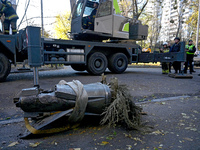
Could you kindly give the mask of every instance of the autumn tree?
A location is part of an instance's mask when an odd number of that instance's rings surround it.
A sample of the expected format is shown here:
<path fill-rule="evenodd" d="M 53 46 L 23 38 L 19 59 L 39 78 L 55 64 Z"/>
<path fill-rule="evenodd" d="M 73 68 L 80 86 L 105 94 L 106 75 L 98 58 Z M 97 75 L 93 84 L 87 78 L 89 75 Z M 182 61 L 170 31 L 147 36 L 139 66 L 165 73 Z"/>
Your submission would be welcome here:
<path fill-rule="evenodd" d="M 156 43 L 157 45 L 158 38 L 160 34 L 161 27 L 162 13 L 162 1 L 153 0 L 149 0 L 148 3 L 148 4 L 140 16 L 140 20 L 143 22 L 141 23 L 149 26 L 148 31 L 148 36 L 147 40 L 142 42 L 142 46 L 147 47 L 145 48 L 150 47 L 151 49 L 155 49 Z"/>
<path fill-rule="evenodd" d="M 121 0 L 119 4 L 120 6 L 121 11 L 123 16 L 130 17 L 132 17 L 132 10 L 133 10 L 131 1 L 129 0 Z"/>
<path fill-rule="evenodd" d="M 189 28 L 189 32 L 193 41 L 195 41 L 196 35 L 197 34 L 196 31 L 198 19 L 198 14 L 199 14 L 198 10 L 199 2 L 198 0 L 194 0 L 194 2 L 193 0 L 190 7 L 193 11 L 191 15 L 186 22 L 187 25 L 188 23 Z"/>
<path fill-rule="evenodd" d="M 51 36 L 49 32 L 48 31 L 44 29 L 44 36 L 45 38 L 49 38 Z"/>
<path fill-rule="evenodd" d="M 68 33 L 71 29 L 71 21 L 69 20 L 70 16 L 70 12 L 68 12 L 66 13 L 57 15 L 56 18 L 54 29 L 55 30 L 55 34 L 56 38 L 65 39 L 69 39 L 68 35 L 67 35 Z"/>

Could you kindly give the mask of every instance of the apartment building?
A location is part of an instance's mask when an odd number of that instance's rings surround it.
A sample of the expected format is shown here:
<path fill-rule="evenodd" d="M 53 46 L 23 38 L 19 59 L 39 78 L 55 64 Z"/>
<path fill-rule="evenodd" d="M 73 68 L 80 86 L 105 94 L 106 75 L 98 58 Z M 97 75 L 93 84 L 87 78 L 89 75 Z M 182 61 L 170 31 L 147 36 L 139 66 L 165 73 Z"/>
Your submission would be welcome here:
<path fill-rule="evenodd" d="M 191 31 L 190 30 L 187 24 L 185 23 L 187 19 L 188 19 L 192 12 L 192 11 L 189 6 L 189 4 L 182 0 L 164 0 L 162 4 L 162 12 L 161 29 L 159 39 L 159 41 L 172 41 L 175 37 L 178 29 L 179 31 L 179 32 L 178 36 L 183 39 L 186 40 L 190 38 L 189 36 Z"/>

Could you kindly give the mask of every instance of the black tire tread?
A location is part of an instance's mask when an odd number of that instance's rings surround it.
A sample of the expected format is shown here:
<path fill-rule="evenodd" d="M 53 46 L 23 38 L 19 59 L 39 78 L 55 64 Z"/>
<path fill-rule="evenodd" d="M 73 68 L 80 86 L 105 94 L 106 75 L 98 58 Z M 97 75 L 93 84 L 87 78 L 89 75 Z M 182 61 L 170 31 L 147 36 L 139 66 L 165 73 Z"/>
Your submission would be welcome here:
<path fill-rule="evenodd" d="M 4 71 L 0 72 L 0 82 L 1 82 L 5 81 L 10 72 L 11 68 L 11 65 L 8 59 L 4 54 L 0 53 L 0 64 L 1 62 L 4 66 L 3 70 Z"/>
<path fill-rule="evenodd" d="M 91 54 L 88 59 L 87 64 L 87 69 L 88 73 L 95 75 L 100 75 L 105 72 L 106 69 L 108 65 L 108 62 L 107 58 L 103 53 L 99 52 L 94 52 L 96 53 Z M 92 63 L 94 63 L 94 59 L 97 59 L 95 58 L 99 58 L 103 60 L 104 61 L 104 65 L 102 69 L 100 70 L 95 70 L 94 64 Z"/>
<path fill-rule="evenodd" d="M 78 71 L 85 71 L 86 70 L 86 66 L 82 64 L 72 64 L 71 66 L 73 70 Z"/>
<path fill-rule="evenodd" d="M 123 73 L 127 68 L 128 64 L 128 60 L 126 55 L 122 53 L 117 53 L 113 55 L 108 59 L 108 68 L 111 72 L 119 74 Z M 119 57 L 123 58 L 126 64 L 125 65 L 123 68 L 118 68 L 115 63 L 116 63 L 115 60 L 119 58 L 121 58 Z"/>

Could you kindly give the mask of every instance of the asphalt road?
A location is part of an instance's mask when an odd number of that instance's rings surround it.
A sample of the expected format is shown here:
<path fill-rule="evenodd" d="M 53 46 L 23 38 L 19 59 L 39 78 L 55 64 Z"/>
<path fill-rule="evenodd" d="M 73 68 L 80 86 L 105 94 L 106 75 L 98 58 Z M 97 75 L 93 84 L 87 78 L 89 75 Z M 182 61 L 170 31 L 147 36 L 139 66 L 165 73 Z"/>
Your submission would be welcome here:
<path fill-rule="evenodd" d="M 30 143 L 34 143 L 36 147 L 33 149 L 59 149 L 64 150 L 72 148 L 81 148 L 81 150 L 94 149 L 161 149 L 185 149 L 200 150 L 200 111 L 199 107 L 200 103 L 200 76 L 198 76 L 200 69 L 196 68 L 196 73 L 193 74 L 193 79 L 177 79 L 171 78 L 166 75 L 161 75 L 161 68 L 128 68 L 126 72 L 122 74 L 112 74 L 108 71 L 106 72 L 107 80 L 116 76 L 121 84 L 127 84 L 134 99 L 137 104 L 141 104 L 144 110 L 148 115 L 143 117 L 143 120 L 146 124 L 155 127 L 148 132 L 136 131 L 128 131 L 121 127 L 110 128 L 98 125 L 98 119 L 91 118 L 84 120 L 82 125 L 78 128 L 57 134 L 51 135 L 25 140 L 19 139 L 19 135 L 25 131 L 24 123 L 20 121 L 24 113 L 18 108 L 16 108 L 13 102 L 13 98 L 21 89 L 33 87 L 33 73 L 18 73 L 9 75 L 6 82 L 0 83 L 0 149 L 32 149 Z M 101 80 L 101 76 L 92 76 L 85 72 L 75 72 L 69 66 L 64 69 L 48 71 L 41 71 L 39 75 L 39 82 L 42 89 L 50 89 L 61 80 L 71 81 L 74 80 L 79 80 L 84 84 L 98 82 Z M 14 142 L 14 146 L 8 147 L 8 145 Z"/>

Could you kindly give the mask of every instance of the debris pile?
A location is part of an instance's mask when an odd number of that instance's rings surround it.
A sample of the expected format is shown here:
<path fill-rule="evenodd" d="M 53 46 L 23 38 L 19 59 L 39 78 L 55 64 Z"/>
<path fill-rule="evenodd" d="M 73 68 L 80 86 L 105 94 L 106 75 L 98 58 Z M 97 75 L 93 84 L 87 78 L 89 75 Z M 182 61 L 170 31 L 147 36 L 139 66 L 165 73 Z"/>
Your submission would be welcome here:
<path fill-rule="evenodd" d="M 141 123 L 141 114 L 142 108 L 138 106 L 137 107 L 133 101 L 132 97 L 130 94 L 128 87 L 125 85 L 119 85 L 118 83 L 118 79 L 116 78 L 112 78 L 110 84 L 111 91 L 112 95 L 112 102 L 106 109 L 102 114 L 103 115 L 103 119 L 101 120 L 101 124 L 106 124 L 107 122 L 109 126 L 111 126 L 119 123 L 126 126 L 129 129 L 139 129 L 139 127 Z"/>
<path fill-rule="evenodd" d="M 106 82 L 106 77 L 102 75 L 103 83 L 95 83 L 83 85 L 80 81 L 76 80 L 71 82 L 67 82 L 63 80 L 56 84 L 54 90 L 46 91 L 36 88 L 23 89 L 19 97 L 14 99 L 16 106 L 21 108 L 24 112 L 24 116 L 26 127 L 30 133 L 35 134 L 39 134 L 59 132 L 70 128 L 68 127 L 78 123 L 83 119 L 85 115 L 102 116 L 101 124 L 108 124 L 109 126 L 117 124 L 125 125 L 129 129 L 139 129 L 142 109 L 135 105 L 130 94 L 127 85 L 118 85 L 118 79 L 113 77 L 108 85 Z M 49 125 L 56 121 L 62 119 L 63 119 L 68 123 L 67 128 L 49 129 Z M 34 123 L 31 124 L 32 120 Z"/>

